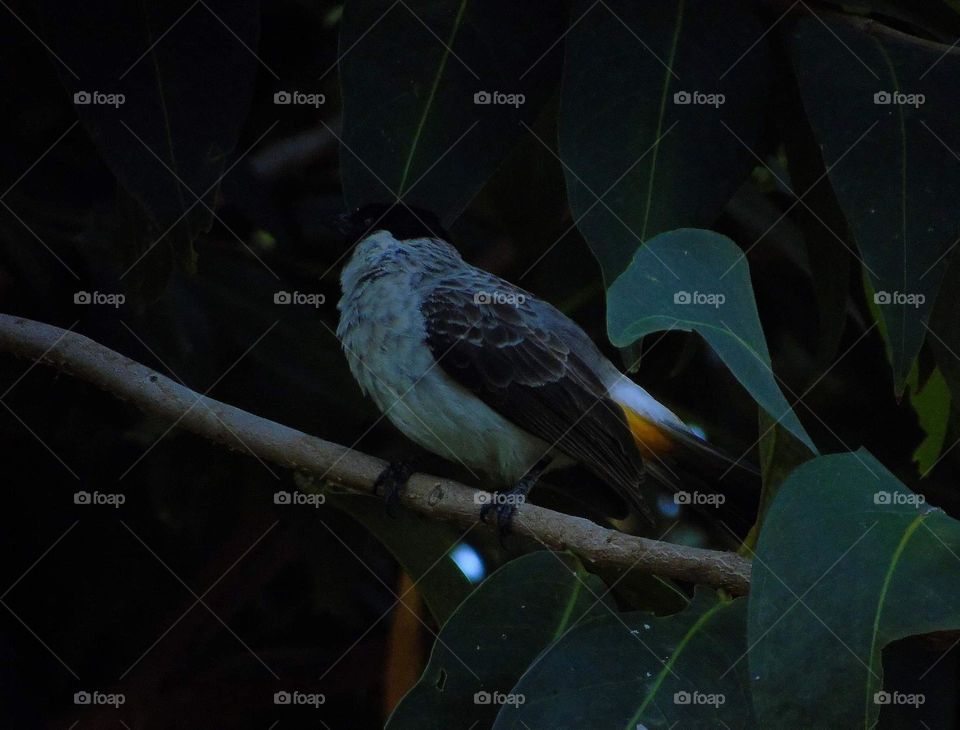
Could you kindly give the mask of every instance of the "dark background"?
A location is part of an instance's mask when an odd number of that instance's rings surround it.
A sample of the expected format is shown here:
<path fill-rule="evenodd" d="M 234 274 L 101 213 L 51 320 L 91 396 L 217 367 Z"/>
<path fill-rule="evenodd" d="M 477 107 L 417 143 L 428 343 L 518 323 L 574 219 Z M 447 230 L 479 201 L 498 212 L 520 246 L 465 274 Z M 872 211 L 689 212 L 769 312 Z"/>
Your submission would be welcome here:
<path fill-rule="evenodd" d="M 4 354 L 0 356 L 0 480 L 3 484 L 0 637 L 0 706 L 7 727 L 377 727 L 420 669 L 434 637 L 393 602 L 404 581 L 394 557 L 362 523 L 342 509 L 283 508 L 272 501 L 275 490 L 296 488 L 291 474 L 184 433 L 61 373 Z M 236 24 L 259 23 L 254 56 L 201 5 L 193 6 L 163 40 L 182 52 L 172 73 L 190 77 L 194 45 L 223 56 L 222 78 L 207 89 L 191 89 L 199 138 L 210 121 L 228 117 L 237 141 L 223 152 L 232 169 L 204 199 L 218 214 L 215 220 L 200 205 L 154 247 L 166 227 L 149 217 L 115 171 L 126 161 L 162 204 L 185 192 L 159 163 L 150 168 L 151 153 L 132 136 L 105 151 L 70 99 L 78 82 L 104 90 L 151 45 L 141 28 L 115 25 L 119 10 L 108 4 L 78 10 L 18 1 L 0 11 L 0 74 L 3 105 L 0 167 L 0 310 L 71 329 L 227 403 L 326 439 L 391 459 L 412 450 L 353 385 L 333 333 L 344 247 L 318 225 L 319 216 L 343 208 L 338 169 L 340 110 L 337 69 L 338 3 L 284 1 L 266 3 L 253 19 L 237 11 Z M 557 241 L 570 224 L 561 168 L 548 149 L 526 136 L 452 227 L 453 239 L 469 261 L 505 277 L 557 305 L 588 330 L 613 359 L 620 358 L 605 337 L 603 288 L 598 265 L 576 230 Z M 908 400 L 897 402 L 878 331 L 856 342 L 869 322 L 858 270 L 851 268 L 841 353 L 854 347 L 807 395 L 797 414 L 824 452 L 867 447 L 900 477 L 957 516 L 955 455 L 919 483 L 910 455 L 923 436 Z M 647 389 L 737 455 L 757 439 L 756 406 L 695 334 L 651 336 L 637 377 Z M 792 212 L 748 255 L 754 287 L 775 370 L 797 394 L 815 379 L 818 340 L 816 303 L 804 257 L 797 254 L 801 210 Z M 778 219 L 790 201 L 758 173 L 746 183 L 713 227 L 739 242 Z M 795 101 L 795 88 L 775 71 L 774 97 L 766 112 L 763 150 L 773 152 Z M 70 41 L 75 19 L 85 14 L 89 26 L 126 39 L 124 54 Z M 478 530 L 469 535 L 490 568 L 532 546 L 517 540 L 502 548 Z M 321 108 L 275 106 L 272 95 L 286 84 L 327 95 Z M 689 515 L 670 539 L 704 545 L 719 545 L 716 532 Z M 276 707 L 274 691 L 324 692 L 321 710 Z M 75 707 L 75 690 L 125 693 L 122 709 Z M 317 292 L 327 298 L 321 307 L 275 305 L 275 291 Z M 151 16 L 152 41 L 192 5 L 173 2 Z M 125 495 L 121 508 L 73 504 L 78 490 Z M 73 303 L 77 291 L 124 293 L 120 308 Z M 457 538 L 449 528 L 401 514 L 398 525 Z M 137 135 L 150 142 L 151 116 L 126 116 L 120 115 Z M 583 506 L 546 490 L 537 500 L 575 510 Z M 228 71 L 243 67 L 253 82 L 245 92 Z M 545 139 L 556 139 L 548 114 L 534 126 Z M 451 466 L 427 459 L 424 469 L 461 477 Z"/>

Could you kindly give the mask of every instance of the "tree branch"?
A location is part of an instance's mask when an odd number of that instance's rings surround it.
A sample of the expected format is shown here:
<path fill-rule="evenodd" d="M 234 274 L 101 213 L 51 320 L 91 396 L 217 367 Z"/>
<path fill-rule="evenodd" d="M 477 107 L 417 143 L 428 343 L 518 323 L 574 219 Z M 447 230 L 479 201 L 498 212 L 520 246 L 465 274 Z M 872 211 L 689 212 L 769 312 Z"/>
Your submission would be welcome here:
<path fill-rule="evenodd" d="M 372 494 L 374 481 L 386 465 L 383 460 L 328 442 L 199 394 L 146 367 L 79 334 L 39 322 L 0 314 L 0 350 L 54 367 L 98 387 L 152 415 L 160 416 L 194 433 L 235 450 L 241 450 L 291 469 L 307 472 L 354 492 Z M 587 563 L 636 570 L 683 581 L 722 587 L 739 596 L 748 591 L 751 563 L 736 554 L 676 545 L 629 535 L 597 525 L 586 519 L 563 514 L 527 503 L 520 508 L 514 522 L 514 531 L 531 536 L 552 549 L 569 549 Z M 438 520 L 469 526 L 477 522 L 479 509 L 475 497 L 477 490 L 456 482 L 424 474 L 413 474 L 401 499 L 405 506 Z"/>

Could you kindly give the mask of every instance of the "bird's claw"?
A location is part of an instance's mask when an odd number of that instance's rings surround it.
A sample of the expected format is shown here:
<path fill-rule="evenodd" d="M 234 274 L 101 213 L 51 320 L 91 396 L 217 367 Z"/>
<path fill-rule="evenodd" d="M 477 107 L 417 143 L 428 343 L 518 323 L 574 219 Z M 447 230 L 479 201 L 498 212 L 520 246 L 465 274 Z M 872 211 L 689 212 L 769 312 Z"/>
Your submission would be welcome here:
<path fill-rule="evenodd" d="M 383 491 L 387 512 L 391 517 L 395 516 L 396 508 L 399 504 L 400 498 L 414 469 L 411 463 L 407 461 L 396 461 L 389 464 L 380 474 L 374 482 L 373 489 L 375 495 L 379 495 Z"/>
<path fill-rule="evenodd" d="M 505 538 L 510 533 L 513 519 L 517 511 L 517 502 L 510 498 L 522 493 L 518 488 L 507 492 L 493 494 L 493 499 L 482 506 L 480 512 L 480 520 L 486 523 L 487 517 L 491 512 L 495 512 L 495 523 L 497 527 L 498 537 L 502 546 Z"/>

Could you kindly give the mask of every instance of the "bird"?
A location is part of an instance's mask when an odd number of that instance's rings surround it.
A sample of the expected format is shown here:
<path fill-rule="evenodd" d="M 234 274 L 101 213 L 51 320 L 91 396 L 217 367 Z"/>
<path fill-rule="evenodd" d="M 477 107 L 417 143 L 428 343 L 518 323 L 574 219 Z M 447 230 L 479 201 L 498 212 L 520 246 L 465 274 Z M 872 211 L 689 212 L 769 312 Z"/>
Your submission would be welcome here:
<path fill-rule="evenodd" d="M 617 492 L 626 503 L 652 522 L 653 516 L 640 489 L 647 475 L 664 487 L 680 490 L 696 464 L 710 466 L 716 476 L 736 465 L 614 365 L 576 323 L 551 304 L 489 272 L 466 263 L 433 212 L 398 203 L 372 203 L 336 216 L 333 225 L 354 249 L 340 276 L 339 322 L 336 333 L 355 381 L 396 428 L 425 450 L 479 473 L 504 489 L 493 494 L 481 509 L 481 520 L 494 510 L 500 531 L 508 531 L 515 512 L 544 474 L 578 463 Z M 383 471 L 375 486 L 395 499 L 413 470 L 408 462 L 393 462 Z"/>

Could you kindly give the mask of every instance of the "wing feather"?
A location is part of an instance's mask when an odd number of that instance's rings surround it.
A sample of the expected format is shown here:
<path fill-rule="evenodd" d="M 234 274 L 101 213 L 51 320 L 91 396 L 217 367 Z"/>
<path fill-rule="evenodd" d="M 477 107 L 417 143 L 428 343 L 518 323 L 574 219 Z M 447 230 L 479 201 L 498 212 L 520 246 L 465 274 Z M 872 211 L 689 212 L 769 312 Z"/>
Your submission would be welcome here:
<path fill-rule="evenodd" d="M 569 342 L 571 337 L 588 337 L 553 307 L 491 275 L 485 286 L 500 293 L 522 295 L 478 305 L 473 298 L 479 283 L 453 279 L 440 280 L 421 304 L 427 331 L 427 343 L 442 370 L 507 419 L 589 468 L 646 514 L 638 488 L 643 476 L 643 459 L 635 443 L 622 408 L 610 399 L 599 377 L 579 353 L 589 350 L 580 343 Z M 550 321 L 559 317 L 564 319 L 563 327 L 550 327 Z"/>

